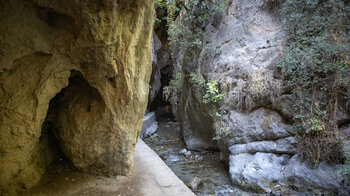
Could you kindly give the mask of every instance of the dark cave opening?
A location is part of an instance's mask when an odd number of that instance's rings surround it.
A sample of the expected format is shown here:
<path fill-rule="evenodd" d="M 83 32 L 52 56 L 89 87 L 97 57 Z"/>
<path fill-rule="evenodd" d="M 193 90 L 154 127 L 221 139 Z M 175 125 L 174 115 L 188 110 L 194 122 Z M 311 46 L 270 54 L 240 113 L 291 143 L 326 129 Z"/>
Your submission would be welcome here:
<path fill-rule="evenodd" d="M 72 169 L 74 168 L 71 158 L 75 154 L 70 153 L 67 149 L 67 143 L 71 143 L 73 141 L 67 141 L 67 134 L 70 135 L 75 131 L 70 124 L 79 123 L 74 117 L 77 113 L 81 114 L 84 113 L 86 114 L 96 112 L 95 106 L 93 112 L 92 110 L 92 105 L 96 106 L 95 102 L 99 103 L 99 106 L 104 106 L 101 96 L 95 88 L 91 87 L 87 81 L 79 71 L 72 70 L 69 78 L 69 82 L 68 86 L 64 88 L 50 100 L 48 111 L 41 130 L 40 143 L 41 152 L 43 152 L 47 158 L 48 164 L 54 164 L 60 162 Z M 67 133 L 67 129 L 71 129 L 71 133 Z M 98 113 L 101 110 L 97 110 Z"/>
<path fill-rule="evenodd" d="M 156 96 L 152 102 L 150 102 L 148 107 L 149 109 L 149 111 L 157 111 L 157 109 L 163 108 L 170 107 L 171 104 L 170 104 L 169 100 L 165 100 L 163 96 L 163 88 L 166 86 L 168 86 L 171 78 L 171 72 L 170 65 L 167 65 L 167 66 L 160 70 L 160 80 L 161 86 L 156 95 Z M 152 74 L 153 76 L 153 73 Z"/>

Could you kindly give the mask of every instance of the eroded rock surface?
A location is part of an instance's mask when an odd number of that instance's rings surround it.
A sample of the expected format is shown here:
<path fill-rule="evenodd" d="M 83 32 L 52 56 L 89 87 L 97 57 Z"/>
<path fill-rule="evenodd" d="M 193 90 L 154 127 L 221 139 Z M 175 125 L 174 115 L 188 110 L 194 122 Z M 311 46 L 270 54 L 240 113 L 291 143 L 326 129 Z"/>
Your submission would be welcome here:
<path fill-rule="evenodd" d="M 202 45 L 199 50 L 188 50 L 181 42 L 173 47 L 175 73 L 182 73 L 181 90 L 173 94 L 172 103 L 184 137 L 186 144 L 190 149 L 219 148 L 223 154 L 222 158 L 229 163 L 231 179 L 237 185 L 245 189 L 261 193 L 284 194 L 301 194 L 300 192 L 315 194 L 337 194 L 346 192 L 339 165 L 333 166 L 323 163 L 318 167 L 314 168 L 301 163 L 297 154 L 297 145 L 293 128 L 293 105 L 295 101 L 290 89 L 283 86 L 283 78 L 277 64 L 282 54 L 284 35 L 278 2 L 271 0 L 236 0 L 231 1 L 206 22 L 201 28 L 205 28 L 201 41 Z M 225 95 L 223 99 L 217 103 L 203 103 L 204 88 L 190 82 L 191 73 L 206 81 L 217 80 L 218 86 Z M 348 126 L 350 110 L 341 106 L 338 110 L 338 123 L 345 131 Z M 181 23 L 181 13 L 174 23 Z"/>
<path fill-rule="evenodd" d="M 151 73 L 151 41 L 152 33 L 153 1 L 101 0 L 83 1 L 53 0 L 49 1 L 39 0 L 22 1 L 18 0 L 0 1 L 0 143 L 0 194 L 12 195 L 21 190 L 30 188 L 38 182 L 46 167 L 57 156 L 52 149 L 52 137 L 56 134 L 56 140 L 66 157 L 78 168 L 90 173 L 108 175 L 125 175 L 131 172 L 133 165 L 133 150 L 140 131 L 142 118 L 147 102 L 149 77 Z"/>
<path fill-rule="evenodd" d="M 243 153 L 230 156 L 230 173 L 233 183 L 243 188 L 262 193 L 271 193 L 285 195 L 293 195 L 298 194 L 295 191 L 311 194 L 331 194 L 345 192 L 344 188 L 341 181 L 340 165 L 331 166 L 323 163 L 315 169 L 301 162 L 296 154 L 292 157 L 286 154 L 278 155 L 271 153 L 265 153 L 259 152 L 254 154 Z"/>

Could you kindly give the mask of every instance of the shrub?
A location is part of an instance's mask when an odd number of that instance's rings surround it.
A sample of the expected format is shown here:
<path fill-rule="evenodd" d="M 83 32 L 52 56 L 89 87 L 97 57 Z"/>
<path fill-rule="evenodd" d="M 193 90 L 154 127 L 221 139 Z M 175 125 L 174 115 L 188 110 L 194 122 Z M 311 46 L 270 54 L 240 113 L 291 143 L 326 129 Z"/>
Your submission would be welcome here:
<path fill-rule="evenodd" d="M 180 44 L 184 44 L 185 50 L 190 51 L 196 51 L 192 49 L 200 49 L 202 46 L 202 38 L 204 26 L 211 16 L 212 16 L 218 11 L 226 5 L 226 0 L 192 0 L 188 1 L 182 0 L 155 0 L 155 5 L 159 7 L 165 8 L 167 11 L 167 15 L 166 19 L 168 28 L 168 33 L 170 45 L 173 46 Z M 181 15 L 181 20 L 176 21 L 177 17 Z M 215 48 L 215 51 L 219 51 L 219 49 Z"/>
<path fill-rule="evenodd" d="M 189 82 L 194 85 L 197 85 L 201 87 L 205 85 L 205 80 L 199 76 L 199 75 L 192 72 L 191 73 L 190 72 L 188 76 L 189 78 Z"/>
<path fill-rule="evenodd" d="M 206 103 L 214 102 L 215 103 L 223 99 L 224 95 L 225 94 L 220 93 L 217 84 L 217 80 L 212 80 L 206 84 L 206 92 L 204 96 L 203 97 L 203 102 Z"/>
<path fill-rule="evenodd" d="M 181 88 L 182 76 L 184 74 L 180 73 L 177 73 L 174 78 L 169 81 L 169 85 L 163 87 L 163 91 L 162 95 L 164 100 L 169 101 L 169 99 L 172 93 L 177 93 L 180 89 Z"/>
<path fill-rule="evenodd" d="M 219 140 L 227 136 L 231 133 L 231 129 L 228 127 L 224 127 L 220 129 L 216 129 L 217 131 L 215 133 L 215 137 L 213 137 L 213 140 Z"/>
<path fill-rule="evenodd" d="M 286 42 L 282 53 L 283 57 L 279 65 L 282 69 L 286 83 L 291 88 L 296 100 L 294 106 L 295 118 L 295 126 L 297 130 L 297 137 L 299 144 L 299 150 L 302 158 L 316 165 L 321 161 L 326 161 L 338 163 L 343 162 L 344 158 L 341 142 L 337 125 L 337 110 L 340 96 L 348 99 L 350 74 L 349 56 L 349 5 L 348 1 L 342 0 L 284 0 L 282 7 L 282 12 L 285 17 L 284 23 L 286 35 Z"/>

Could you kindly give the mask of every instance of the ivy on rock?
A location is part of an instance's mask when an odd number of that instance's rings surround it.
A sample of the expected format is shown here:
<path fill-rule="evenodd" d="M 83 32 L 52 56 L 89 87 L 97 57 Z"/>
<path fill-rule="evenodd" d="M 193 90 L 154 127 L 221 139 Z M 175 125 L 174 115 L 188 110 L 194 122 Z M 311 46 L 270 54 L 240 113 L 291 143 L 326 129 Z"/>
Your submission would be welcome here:
<path fill-rule="evenodd" d="M 279 64 L 285 76 L 286 84 L 289 86 L 296 98 L 294 106 L 296 127 L 300 154 L 302 158 L 316 165 L 321 161 L 326 161 L 336 163 L 340 163 L 344 162 L 344 153 L 342 150 L 341 138 L 339 134 L 337 122 L 337 111 L 341 100 L 349 103 L 350 81 L 349 43 L 350 39 L 349 32 L 350 28 L 349 17 L 349 3 L 344 0 L 284 0 L 281 6 L 282 12 L 285 18 L 284 21 L 286 41 L 283 51 L 283 58 Z"/>

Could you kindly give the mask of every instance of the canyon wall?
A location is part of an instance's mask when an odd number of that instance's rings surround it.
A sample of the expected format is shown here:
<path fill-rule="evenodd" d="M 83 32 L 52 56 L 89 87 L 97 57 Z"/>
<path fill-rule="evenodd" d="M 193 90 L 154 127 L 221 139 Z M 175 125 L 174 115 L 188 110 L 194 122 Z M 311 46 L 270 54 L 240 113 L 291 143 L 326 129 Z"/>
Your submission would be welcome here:
<path fill-rule="evenodd" d="M 13 195 L 35 185 L 53 160 L 64 157 L 77 169 L 94 174 L 110 176 L 130 174 L 133 167 L 133 152 L 141 127 L 141 122 L 147 103 L 149 78 L 151 73 L 151 48 L 153 9 L 153 0 L 138 0 L 134 1 L 122 0 L 93 0 L 89 1 L 69 0 L 32 0 L 28 1 L 16 0 L 0 1 L 0 147 L 0 194 Z"/>
<path fill-rule="evenodd" d="M 179 121 L 187 147 L 194 150 L 211 149 L 219 149 L 222 153 L 222 159 L 227 161 L 232 182 L 236 185 L 244 189 L 259 193 L 269 193 L 278 195 L 306 193 L 315 194 L 348 194 L 349 190 L 341 174 L 342 165 L 333 165 L 322 163 L 316 168 L 300 161 L 293 125 L 293 104 L 295 100 L 290 90 L 284 86 L 281 70 L 277 65 L 281 57 L 284 43 L 284 32 L 278 2 L 271 0 L 230 0 L 224 7 L 218 11 L 203 25 L 199 27 L 204 29 L 200 49 L 190 49 L 182 42 L 175 43 L 171 48 L 173 53 L 174 79 L 177 74 L 183 75 L 178 82 L 182 84 L 179 90 L 172 93 L 172 103 L 176 116 Z M 345 142 L 345 149 L 349 140 L 350 107 L 339 104 L 338 116 L 339 128 Z M 204 95 L 209 92 L 200 84 L 202 79 L 207 82 L 217 81 L 216 87 L 225 95 L 221 101 L 204 103 Z M 181 21 L 186 11 L 182 11 L 173 23 L 180 26 L 181 23 L 189 28 L 188 23 Z"/>

